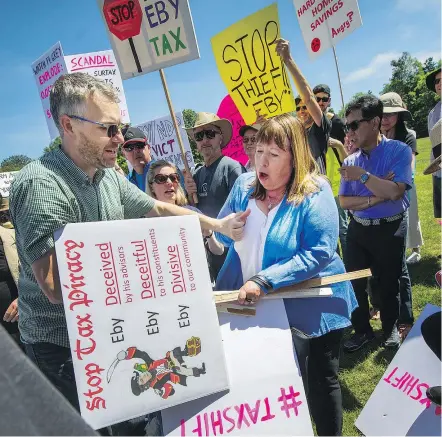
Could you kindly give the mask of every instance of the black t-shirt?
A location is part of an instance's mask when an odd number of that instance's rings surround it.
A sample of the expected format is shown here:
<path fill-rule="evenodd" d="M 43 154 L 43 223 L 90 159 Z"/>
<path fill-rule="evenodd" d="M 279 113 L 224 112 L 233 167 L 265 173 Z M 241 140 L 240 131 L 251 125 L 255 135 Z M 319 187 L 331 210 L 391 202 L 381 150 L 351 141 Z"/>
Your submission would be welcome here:
<path fill-rule="evenodd" d="M 345 141 L 345 136 L 346 136 L 344 123 L 342 119 L 340 118 L 335 114 L 331 119 L 332 126 L 331 130 L 330 137 L 340 141 L 343 145 Z"/>
<path fill-rule="evenodd" d="M 328 147 L 328 142 L 330 135 L 332 124 L 325 114 L 323 112 L 321 126 L 317 126 L 315 122 L 308 130 L 308 140 L 311 152 L 314 158 L 318 164 L 320 169 L 320 172 L 325 175 L 326 173 L 326 155 Z"/>
<path fill-rule="evenodd" d="M 238 162 L 226 156 L 222 156 L 209 166 L 203 166 L 197 169 L 193 176 L 197 186 L 198 202 L 197 207 L 204 214 L 215 219 L 225 202 L 236 180 L 242 173 L 246 172 L 245 168 Z"/>

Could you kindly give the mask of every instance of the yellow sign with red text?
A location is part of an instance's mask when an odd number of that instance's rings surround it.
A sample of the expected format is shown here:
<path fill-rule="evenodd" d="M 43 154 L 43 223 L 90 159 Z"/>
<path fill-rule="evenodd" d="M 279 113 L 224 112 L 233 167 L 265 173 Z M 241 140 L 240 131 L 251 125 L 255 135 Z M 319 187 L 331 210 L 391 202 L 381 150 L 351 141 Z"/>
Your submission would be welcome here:
<path fill-rule="evenodd" d="M 275 3 L 236 23 L 212 38 L 212 48 L 221 77 L 237 107 L 247 124 L 255 122 L 257 110 L 266 117 L 271 117 L 296 110 L 290 82 L 281 58 L 275 52 L 275 42 L 280 36 L 280 29 L 277 4 Z"/>

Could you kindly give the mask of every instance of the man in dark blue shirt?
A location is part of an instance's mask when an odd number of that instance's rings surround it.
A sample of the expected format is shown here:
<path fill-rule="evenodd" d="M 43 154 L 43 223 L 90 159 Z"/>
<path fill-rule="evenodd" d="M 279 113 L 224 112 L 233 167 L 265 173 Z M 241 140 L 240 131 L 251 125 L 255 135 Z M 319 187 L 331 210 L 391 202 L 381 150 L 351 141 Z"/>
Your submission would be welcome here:
<path fill-rule="evenodd" d="M 127 161 L 130 163 L 133 168 L 128 174 L 127 179 L 145 193 L 146 190 L 146 176 L 152 159 L 150 151 L 150 146 L 147 142 L 147 138 L 141 129 L 134 127 L 129 127 L 124 134 L 124 142 L 122 146 L 122 152 Z"/>
<path fill-rule="evenodd" d="M 405 213 L 409 206 L 409 201 L 405 191 L 412 187 L 412 176 L 411 167 L 412 153 L 410 147 L 399 141 L 386 139 L 380 132 L 383 110 L 383 104 L 379 99 L 371 95 L 365 95 L 349 103 L 346 112 L 348 137 L 353 146 L 360 149 L 346 158 L 340 170 L 341 180 L 339 198 L 342 208 L 349 210 L 351 218 L 347 236 L 347 249 L 345 259 L 346 268 L 350 271 L 371 268 L 373 273 L 380 279 L 380 310 L 385 347 L 399 347 L 400 341 L 397 325 L 400 305 L 399 298 L 399 279 L 401 275 L 407 227 Z M 374 334 L 369 322 L 370 318 L 365 279 L 352 281 L 359 306 L 353 313 L 351 320 L 356 333 L 344 344 L 344 349 L 349 352 L 355 351 L 374 338 Z"/>

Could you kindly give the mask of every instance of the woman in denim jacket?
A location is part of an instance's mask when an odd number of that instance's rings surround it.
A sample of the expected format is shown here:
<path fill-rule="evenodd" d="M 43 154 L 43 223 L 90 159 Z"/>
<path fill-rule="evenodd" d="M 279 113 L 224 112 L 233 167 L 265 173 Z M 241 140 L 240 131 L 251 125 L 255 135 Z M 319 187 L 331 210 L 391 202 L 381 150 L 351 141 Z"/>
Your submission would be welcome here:
<path fill-rule="evenodd" d="M 334 275 L 345 272 L 344 266 L 336 251 L 338 237 L 338 213 L 331 188 L 327 180 L 319 175 L 317 166 L 310 151 L 302 124 L 291 115 L 285 114 L 266 121 L 258 132 L 255 162 L 256 172 L 243 174 L 237 180 L 218 218 L 237 212 L 248 210 L 243 240 L 235 242 L 221 235 L 216 236 L 229 250 L 225 263 L 218 276 L 216 290 L 240 290 L 239 303 L 244 304 L 255 302 L 262 296 L 282 287 L 292 285 L 311 278 Z M 334 295 L 327 297 L 285 299 L 284 303 L 292 332 L 311 413 L 315 422 L 318 435 L 339 435 L 342 431 L 342 401 L 338 375 L 340 347 L 344 328 L 351 325 L 350 317 L 357 304 L 350 281 L 345 281 L 331 286 Z"/>

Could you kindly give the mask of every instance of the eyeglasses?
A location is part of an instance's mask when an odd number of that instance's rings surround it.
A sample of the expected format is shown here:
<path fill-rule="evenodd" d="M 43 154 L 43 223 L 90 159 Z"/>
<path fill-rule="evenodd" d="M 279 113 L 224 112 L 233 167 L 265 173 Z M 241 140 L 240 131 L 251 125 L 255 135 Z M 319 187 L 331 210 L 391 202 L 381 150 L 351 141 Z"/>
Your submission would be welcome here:
<path fill-rule="evenodd" d="M 441 78 L 436 78 L 434 84 L 435 82 L 435 85 L 439 84 L 441 82 Z"/>
<path fill-rule="evenodd" d="M 196 141 L 199 142 L 203 140 L 204 138 L 205 135 L 207 139 L 211 139 L 215 138 L 216 134 L 220 134 L 220 132 L 212 129 L 208 129 L 195 133 L 194 136 Z"/>
<path fill-rule="evenodd" d="M 135 149 L 142 150 L 146 147 L 146 143 L 137 142 L 135 143 L 128 144 L 123 146 L 123 149 L 128 152 L 132 152 Z"/>
<path fill-rule="evenodd" d="M 296 112 L 299 112 L 301 109 L 305 111 L 306 109 L 307 111 L 307 107 L 304 105 L 305 106 L 300 106 L 296 107 Z"/>
<path fill-rule="evenodd" d="M 318 103 L 322 101 L 324 103 L 325 103 L 329 102 L 330 98 L 331 97 L 316 97 L 316 100 Z"/>
<path fill-rule="evenodd" d="M 120 132 L 121 132 L 124 126 L 123 125 L 103 123 L 90 120 L 86 118 L 74 115 L 68 115 L 68 117 L 82 121 L 87 122 L 98 125 L 102 127 L 107 129 L 107 135 L 109 138 L 113 138 L 115 136 Z"/>
<path fill-rule="evenodd" d="M 153 178 L 153 182 L 154 182 L 158 184 L 165 184 L 169 178 L 172 184 L 173 183 L 178 183 L 180 179 L 179 175 L 176 173 L 172 173 L 168 175 L 159 174 L 157 175 Z"/>
<path fill-rule="evenodd" d="M 347 124 L 346 123 L 344 127 L 347 133 L 350 130 L 354 132 L 357 131 L 359 127 L 362 122 L 367 122 L 372 120 L 373 118 L 364 118 L 359 120 L 355 120 L 352 122 Z"/>
<path fill-rule="evenodd" d="M 243 137 L 243 142 L 244 144 L 248 144 L 250 140 L 251 145 L 252 143 L 253 145 L 256 141 L 256 137 Z"/>
<path fill-rule="evenodd" d="M 387 118 L 394 117 L 392 116 L 399 114 L 396 112 L 392 112 L 394 113 L 383 113 L 383 117 L 382 115 L 383 118 Z"/>

